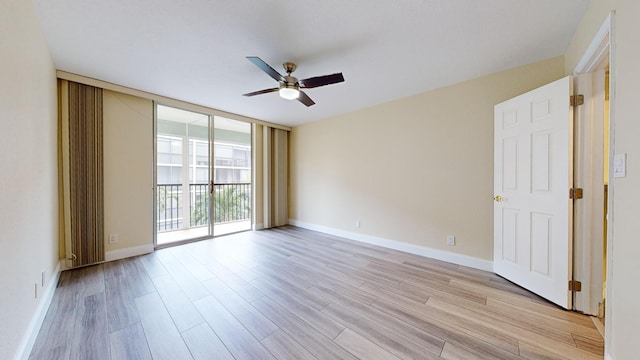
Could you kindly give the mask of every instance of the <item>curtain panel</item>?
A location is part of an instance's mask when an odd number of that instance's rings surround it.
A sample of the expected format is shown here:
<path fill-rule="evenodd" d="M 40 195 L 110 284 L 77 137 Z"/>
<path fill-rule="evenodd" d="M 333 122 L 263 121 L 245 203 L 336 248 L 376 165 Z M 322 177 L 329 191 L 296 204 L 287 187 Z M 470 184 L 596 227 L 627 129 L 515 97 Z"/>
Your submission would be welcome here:
<path fill-rule="evenodd" d="M 255 189 L 253 209 L 254 230 L 282 226 L 288 224 L 288 131 L 254 123 L 253 134 L 254 162 L 253 167 L 254 185 Z"/>
<path fill-rule="evenodd" d="M 105 257 L 104 228 L 103 132 L 103 98 L 102 89 L 69 81 L 61 81 L 61 114 L 63 191 L 64 212 L 63 217 L 65 252 L 68 267 L 84 266 L 104 261 Z"/>

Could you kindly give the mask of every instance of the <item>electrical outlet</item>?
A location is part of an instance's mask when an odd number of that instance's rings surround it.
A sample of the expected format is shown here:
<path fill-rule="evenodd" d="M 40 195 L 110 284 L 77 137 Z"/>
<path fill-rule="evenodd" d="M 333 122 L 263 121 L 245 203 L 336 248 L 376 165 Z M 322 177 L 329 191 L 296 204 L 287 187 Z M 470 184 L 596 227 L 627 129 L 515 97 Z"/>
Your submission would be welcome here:
<path fill-rule="evenodd" d="M 38 282 L 34 283 L 34 298 L 37 299 L 38 299 L 38 283 L 36 283 Z"/>
<path fill-rule="evenodd" d="M 360 220 L 356 220 L 355 222 L 355 226 L 356 228 L 360 228 Z"/>
<path fill-rule="evenodd" d="M 41 274 L 41 287 L 44 287 L 45 283 L 45 271 L 43 270 Z"/>
<path fill-rule="evenodd" d="M 453 235 L 447 235 L 447 245 L 450 246 L 455 246 L 455 236 Z"/>
<path fill-rule="evenodd" d="M 109 244 L 113 244 L 118 243 L 119 239 L 118 234 L 110 234 L 109 237 Z"/>

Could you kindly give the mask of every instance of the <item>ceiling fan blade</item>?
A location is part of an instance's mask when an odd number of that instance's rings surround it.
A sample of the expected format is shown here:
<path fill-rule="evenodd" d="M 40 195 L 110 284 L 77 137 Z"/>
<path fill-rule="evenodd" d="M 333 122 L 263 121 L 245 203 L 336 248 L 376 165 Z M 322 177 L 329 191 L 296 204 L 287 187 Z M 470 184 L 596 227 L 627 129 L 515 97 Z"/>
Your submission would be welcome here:
<path fill-rule="evenodd" d="M 245 96 L 253 96 L 268 93 L 275 92 L 279 90 L 279 88 L 269 88 L 271 89 L 266 89 L 248 93 L 242 95 Z"/>
<path fill-rule="evenodd" d="M 315 103 L 307 94 L 300 90 L 298 100 L 299 101 L 308 107 L 314 105 Z"/>
<path fill-rule="evenodd" d="M 262 70 L 275 80 L 278 81 L 284 81 L 284 77 L 280 74 L 274 69 L 261 59 L 259 57 L 251 56 L 247 56 L 246 58 L 261 69 Z"/>
<path fill-rule="evenodd" d="M 341 82 L 345 81 L 342 73 L 336 73 L 334 74 L 328 75 L 315 77 L 299 80 L 300 88 L 313 88 Z"/>

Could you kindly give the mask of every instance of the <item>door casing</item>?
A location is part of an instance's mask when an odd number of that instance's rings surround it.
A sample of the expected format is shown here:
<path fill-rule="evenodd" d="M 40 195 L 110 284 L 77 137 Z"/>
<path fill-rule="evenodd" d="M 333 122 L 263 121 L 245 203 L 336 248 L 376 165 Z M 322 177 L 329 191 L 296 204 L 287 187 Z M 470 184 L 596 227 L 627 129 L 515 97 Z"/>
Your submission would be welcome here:
<path fill-rule="evenodd" d="M 578 185 L 584 187 L 585 201 L 576 204 L 576 221 L 574 225 L 575 236 L 574 241 L 574 278 L 582 283 L 582 291 L 575 293 L 574 310 L 592 315 L 599 315 L 598 304 L 602 303 L 603 261 L 602 227 L 591 225 L 595 223 L 602 224 L 604 205 L 597 200 L 602 198 L 603 166 L 604 155 L 609 157 L 608 201 L 607 208 L 610 214 L 605 214 L 608 222 L 607 231 L 607 282 L 611 284 L 610 269 L 610 258 L 613 234 L 612 200 L 613 188 L 611 181 L 614 137 L 613 125 L 614 121 L 615 72 L 613 59 L 615 52 L 611 45 L 614 16 L 613 11 L 605 20 L 591 42 L 574 71 L 577 80 L 575 89 L 585 94 L 585 104 L 578 108 L 578 120 L 585 125 L 584 131 L 576 134 L 576 142 L 583 145 L 577 151 L 583 158 L 583 166 L 575 170 L 575 179 Z M 602 145 L 597 139 L 603 139 L 604 103 L 604 72 L 608 66 L 610 71 L 609 114 L 610 123 L 609 140 L 609 154 L 603 154 Z"/>

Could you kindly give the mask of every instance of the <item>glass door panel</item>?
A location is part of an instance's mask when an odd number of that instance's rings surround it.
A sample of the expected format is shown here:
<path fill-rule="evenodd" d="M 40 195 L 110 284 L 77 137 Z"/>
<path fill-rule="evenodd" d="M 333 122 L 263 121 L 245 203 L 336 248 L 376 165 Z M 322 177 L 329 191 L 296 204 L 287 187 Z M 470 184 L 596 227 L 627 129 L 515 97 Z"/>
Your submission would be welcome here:
<path fill-rule="evenodd" d="M 171 243 L 212 236 L 210 181 L 211 167 L 210 155 L 211 151 L 211 121 L 210 116 L 202 114 L 161 105 L 156 105 L 156 227 L 156 246 Z"/>
<path fill-rule="evenodd" d="M 251 143 L 251 124 L 214 115 L 214 167 L 213 213 L 214 225 L 214 235 L 217 236 L 251 229 L 251 221 L 252 187 L 251 180 L 252 176 L 251 161 L 252 152 Z"/>

